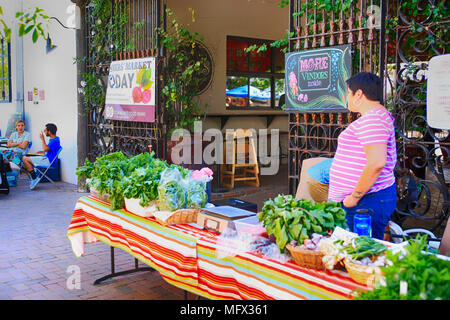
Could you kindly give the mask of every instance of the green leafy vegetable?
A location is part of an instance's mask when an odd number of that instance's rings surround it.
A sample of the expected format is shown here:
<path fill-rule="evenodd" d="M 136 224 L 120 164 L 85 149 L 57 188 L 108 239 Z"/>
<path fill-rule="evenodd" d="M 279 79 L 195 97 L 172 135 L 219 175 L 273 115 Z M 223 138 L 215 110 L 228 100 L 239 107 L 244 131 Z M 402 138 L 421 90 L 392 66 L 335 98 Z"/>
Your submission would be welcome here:
<path fill-rule="evenodd" d="M 183 208 L 186 208 L 186 197 L 185 188 L 183 184 L 183 180 L 180 171 L 176 168 L 167 168 L 161 175 L 161 179 L 158 188 L 159 209 L 163 210 L 172 211 Z"/>
<path fill-rule="evenodd" d="M 207 200 L 206 191 L 206 185 L 194 180 L 189 182 L 187 189 L 181 181 L 190 175 L 191 171 L 189 169 L 173 164 L 169 165 L 166 161 L 155 158 L 154 153 L 144 153 L 131 157 L 127 157 L 121 152 L 114 152 L 102 156 L 98 158 L 93 162 L 86 158 L 84 165 L 77 168 L 76 173 L 79 177 L 85 176 L 88 179 L 87 186 L 93 188 L 101 195 L 108 194 L 111 205 L 111 210 L 121 209 L 124 205 L 124 198 L 133 198 L 140 199 L 140 206 L 147 206 L 150 201 L 157 200 L 163 203 L 162 207 L 168 210 L 175 210 L 181 208 L 195 208 L 204 207 Z M 178 172 L 178 180 L 174 182 L 169 183 L 162 188 L 161 196 L 159 188 L 162 173 L 168 169 Z"/>
<path fill-rule="evenodd" d="M 150 201 L 157 200 L 158 198 L 158 187 L 162 173 L 168 166 L 166 162 L 159 159 L 151 159 L 151 162 L 144 164 L 140 167 L 138 167 L 122 182 L 123 194 L 125 198 L 133 198 L 140 199 L 140 206 L 146 207 Z"/>
<path fill-rule="evenodd" d="M 406 254 L 402 256 L 400 251 L 396 255 L 388 250 L 386 254 L 386 259 L 391 262 L 385 267 L 381 267 L 385 277 L 385 284 L 377 284 L 373 290 L 369 290 L 364 292 L 358 291 L 357 300 L 450 300 L 450 261 L 443 260 L 434 255 L 427 252 L 427 235 L 422 236 L 418 235 L 416 239 L 412 239 L 408 245 L 404 247 Z M 400 283 L 407 282 L 407 292 L 402 294 L 400 291 Z"/>
<path fill-rule="evenodd" d="M 278 246 L 281 252 L 284 252 L 286 244 L 294 240 L 301 243 L 310 238 L 313 233 L 326 235 L 328 231 L 332 231 L 337 225 L 348 230 L 345 218 L 346 214 L 340 203 L 332 202 L 316 203 L 303 199 L 297 200 L 291 195 L 278 195 L 276 198 L 265 201 L 262 211 L 258 213 L 258 220 L 262 221 L 269 235 L 274 235 Z"/>
<path fill-rule="evenodd" d="M 187 189 L 186 200 L 187 208 L 204 208 L 207 202 L 206 183 L 199 181 L 191 179 L 190 179 L 187 185 Z"/>
<path fill-rule="evenodd" d="M 370 237 L 366 236 L 360 236 L 353 239 L 352 243 L 351 243 L 341 249 L 341 250 L 346 252 L 353 260 L 357 260 L 361 259 L 365 257 L 370 257 L 376 255 L 381 255 L 387 250 L 386 246 Z"/>

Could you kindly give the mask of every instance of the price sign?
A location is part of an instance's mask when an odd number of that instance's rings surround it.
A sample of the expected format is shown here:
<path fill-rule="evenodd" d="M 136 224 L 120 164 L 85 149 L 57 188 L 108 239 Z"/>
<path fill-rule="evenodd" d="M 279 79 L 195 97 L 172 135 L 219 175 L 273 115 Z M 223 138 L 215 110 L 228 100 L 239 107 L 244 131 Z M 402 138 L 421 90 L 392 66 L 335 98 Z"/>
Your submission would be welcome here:
<path fill-rule="evenodd" d="M 450 54 L 446 54 L 444 55 L 436 56 L 430 59 L 429 64 L 427 90 L 427 122 L 431 127 L 439 129 L 450 129 Z"/>

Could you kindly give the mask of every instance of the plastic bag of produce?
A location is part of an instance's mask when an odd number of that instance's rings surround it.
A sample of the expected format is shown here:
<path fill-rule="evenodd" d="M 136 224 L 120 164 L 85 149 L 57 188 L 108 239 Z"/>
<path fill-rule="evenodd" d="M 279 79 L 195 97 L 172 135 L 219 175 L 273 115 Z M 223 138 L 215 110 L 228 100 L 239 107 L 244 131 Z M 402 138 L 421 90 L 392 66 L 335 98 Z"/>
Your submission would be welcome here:
<path fill-rule="evenodd" d="M 184 183 L 186 187 L 186 202 L 187 208 L 191 208 L 195 209 L 204 208 L 207 202 L 208 198 L 206 191 L 206 182 L 194 179 L 190 176 L 186 177 Z"/>
<path fill-rule="evenodd" d="M 222 259 L 229 257 L 233 257 L 239 254 L 242 254 L 246 252 L 251 252 L 259 254 L 271 259 L 285 263 L 291 259 L 290 255 L 281 253 L 276 244 L 272 242 L 267 238 L 246 233 L 239 234 L 233 228 L 226 228 L 218 238 L 216 252 L 217 258 Z"/>
<path fill-rule="evenodd" d="M 172 211 L 183 208 L 186 208 L 186 194 L 185 190 L 186 188 L 184 180 L 181 175 L 181 174 L 177 168 L 167 168 L 162 172 L 160 182 L 158 186 L 158 205 L 160 210 L 167 211 Z"/>

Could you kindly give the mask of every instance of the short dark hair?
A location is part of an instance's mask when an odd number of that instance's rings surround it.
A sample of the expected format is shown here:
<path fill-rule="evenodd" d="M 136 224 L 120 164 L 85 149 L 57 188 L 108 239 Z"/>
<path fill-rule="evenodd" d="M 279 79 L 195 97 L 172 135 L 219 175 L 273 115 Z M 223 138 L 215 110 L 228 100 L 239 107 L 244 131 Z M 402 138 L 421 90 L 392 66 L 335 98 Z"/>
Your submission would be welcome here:
<path fill-rule="evenodd" d="M 49 123 L 45 125 L 46 129 L 52 133 L 52 134 L 56 134 L 57 130 L 57 129 L 56 125 L 52 123 Z"/>
<path fill-rule="evenodd" d="M 380 78 L 376 75 L 372 73 L 366 72 L 360 72 L 350 77 L 346 82 L 349 89 L 354 93 L 360 89 L 366 97 L 368 99 L 374 101 L 381 101 L 382 92 L 382 82 Z"/>

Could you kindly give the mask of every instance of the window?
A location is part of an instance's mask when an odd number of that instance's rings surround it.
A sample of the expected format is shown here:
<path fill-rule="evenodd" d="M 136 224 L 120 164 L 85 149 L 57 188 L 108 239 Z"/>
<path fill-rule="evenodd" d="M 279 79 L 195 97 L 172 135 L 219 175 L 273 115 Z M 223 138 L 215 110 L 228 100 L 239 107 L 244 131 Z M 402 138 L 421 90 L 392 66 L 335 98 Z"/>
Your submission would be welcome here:
<path fill-rule="evenodd" d="M 227 60 L 226 83 L 226 106 L 228 109 L 257 108 L 279 108 L 284 103 L 279 100 L 284 94 L 284 53 L 279 49 L 270 47 L 271 40 L 254 39 L 241 37 L 227 36 Z M 268 50 L 258 52 L 254 50 L 249 53 L 245 53 L 245 49 L 253 45 L 262 45 L 266 44 Z"/>
<path fill-rule="evenodd" d="M 0 87 L 1 91 L 0 102 L 11 102 L 11 76 L 10 72 L 11 68 L 10 53 L 10 45 L 7 41 L 2 38 L 0 41 Z"/>

